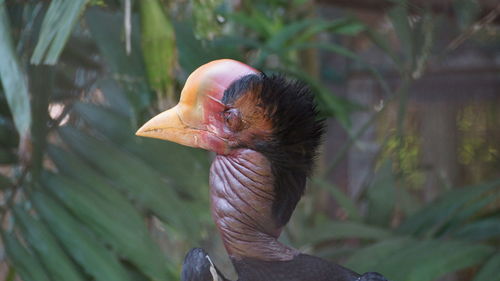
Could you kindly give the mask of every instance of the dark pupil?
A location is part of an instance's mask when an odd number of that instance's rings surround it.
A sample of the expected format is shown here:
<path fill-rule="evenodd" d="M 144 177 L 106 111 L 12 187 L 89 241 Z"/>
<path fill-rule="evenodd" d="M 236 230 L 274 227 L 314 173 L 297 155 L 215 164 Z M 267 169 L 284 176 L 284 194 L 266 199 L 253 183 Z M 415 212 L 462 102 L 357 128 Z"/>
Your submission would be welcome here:
<path fill-rule="evenodd" d="M 230 109 L 224 112 L 224 118 L 227 125 L 231 130 L 236 131 L 240 129 L 241 121 L 240 115 L 238 110 L 236 109 Z"/>

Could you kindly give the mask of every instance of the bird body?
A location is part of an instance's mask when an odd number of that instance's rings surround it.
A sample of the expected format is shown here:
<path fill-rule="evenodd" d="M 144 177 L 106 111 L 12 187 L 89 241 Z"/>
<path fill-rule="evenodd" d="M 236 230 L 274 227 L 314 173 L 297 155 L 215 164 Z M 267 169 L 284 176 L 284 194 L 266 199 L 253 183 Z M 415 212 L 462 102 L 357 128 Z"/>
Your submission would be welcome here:
<path fill-rule="evenodd" d="M 304 191 L 307 177 L 310 173 L 323 131 L 323 121 L 319 120 L 312 94 L 304 84 L 277 76 L 268 76 L 242 63 L 231 60 L 218 60 L 202 66 L 190 75 L 182 92 L 179 104 L 173 108 L 157 115 L 138 130 L 137 135 L 163 139 L 189 146 L 207 149 L 218 153 L 211 166 L 210 181 L 211 212 L 227 252 L 241 281 L 385 281 L 382 276 L 375 273 L 359 274 L 320 258 L 304 254 L 278 241 L 281 231 L 288 221 Z M 226 280 L 202 249 L 193 249 L 186 257 L 182 274 L 182 281 Z"/>

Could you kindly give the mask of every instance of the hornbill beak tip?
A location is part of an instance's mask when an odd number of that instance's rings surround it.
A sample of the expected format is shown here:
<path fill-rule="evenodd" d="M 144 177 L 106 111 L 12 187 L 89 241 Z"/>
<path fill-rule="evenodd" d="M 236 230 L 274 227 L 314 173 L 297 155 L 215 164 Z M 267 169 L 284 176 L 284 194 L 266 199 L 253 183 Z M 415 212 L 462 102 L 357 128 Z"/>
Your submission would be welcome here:
<path fill-rule="evenodd" d="M 200 147 L 200 136 L 201 130 L 185 124 L 182 120 L 178 111 L 180 104 L 170 109 L 160 113 L 148 121 L 134 133 L 138 136 L 153 138 L 169 141 L 192 147 Z"/>

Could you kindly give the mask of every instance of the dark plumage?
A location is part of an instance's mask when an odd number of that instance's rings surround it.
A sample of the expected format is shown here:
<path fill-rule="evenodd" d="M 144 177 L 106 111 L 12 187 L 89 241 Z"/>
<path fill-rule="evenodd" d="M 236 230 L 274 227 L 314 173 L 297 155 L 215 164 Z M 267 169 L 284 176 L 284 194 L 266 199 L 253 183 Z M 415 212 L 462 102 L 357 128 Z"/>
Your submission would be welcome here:
<path fill-rule="evenodd" d="M 199 248 L 193 248 L 186 254 L 183 265 L 181 275 L 181 281 L 228 281 L 220 272 L 215 266 L 211 260 L 208 255 L 203 249 Z"/>
<path fill-rule="evenodd" d="M 225 91 L 222 101 L 228 108 L 232 107 L 233 103 L 244 95 L 254 95 L 259 102 L 257 106 L 263 108 L 267 119 L 272 122 L 272 134 L 270 138 L 263 138 L 256 136 L 251 143 L 240 144 L 244 147 L 251 148 L 263 154 L 270 160 L 275 182 L 274 186 L 276 197 L 273 206 L 273 214 L 278 224 L 284 225 L 288 222 L 294 209 L 304 192 L 307 178 L 310 174 L 314 161 L 324 130 L 324 121 L 318 118 L 318 114 L 312 93 L 306 85 L 298 81 L 290 80 L 278 75 L 267 76 L 262 73 L 258 75 L 247 75 L 236 81 Z"/>
<path fill-rule="evenodd" d="M 320 281 L 343 281 L 347 280 L 358 281 L 387 281 L 387 279 L 378 273 L 374 272 L 369 272 L 360 276 L 356 273 L 340 266 L 310 255 L 301 254 L 291 261 L 275 262 L 262 261 L 254 259 L 247 259 L 233 262 L 238 269 L 238 273 L 240 277 L 237 281 L 303 281 L 304 276 L 308 276 L 309 280 Z M 213 263 L 206 252 L 200 248 L 194 248 L 187 253 L 184 261 L 181 274 L 181 281 L 230 281 L 219 270 Z"/>

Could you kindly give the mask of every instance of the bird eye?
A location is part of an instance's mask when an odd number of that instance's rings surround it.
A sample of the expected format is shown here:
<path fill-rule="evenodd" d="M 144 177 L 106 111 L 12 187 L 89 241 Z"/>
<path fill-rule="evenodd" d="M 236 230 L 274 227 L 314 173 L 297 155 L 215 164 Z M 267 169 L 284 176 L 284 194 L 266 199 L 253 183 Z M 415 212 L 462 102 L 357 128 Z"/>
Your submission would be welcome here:
<path fill-rule="evenodd" d="M 240 111 L 238 109 L 232 108 L 223 112 L 223 116 L 225 123 L 229 129 L 230 129 L 235 132 L 240 131 L 243 127 L 243 123 L 241 117 Z"/>

